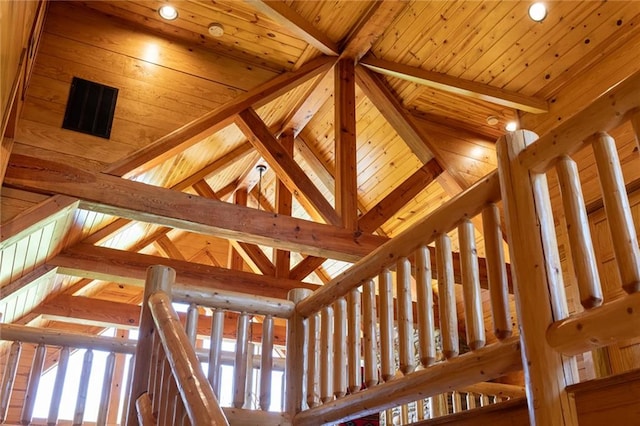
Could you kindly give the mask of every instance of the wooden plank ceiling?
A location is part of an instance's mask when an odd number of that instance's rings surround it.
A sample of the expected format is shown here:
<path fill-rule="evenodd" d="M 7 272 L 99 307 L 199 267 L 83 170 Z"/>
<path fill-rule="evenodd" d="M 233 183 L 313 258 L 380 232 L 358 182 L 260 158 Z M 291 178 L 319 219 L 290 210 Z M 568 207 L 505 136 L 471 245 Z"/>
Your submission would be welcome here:
<path fill-rule="evenodd" d="M 55 318 L 55 295 L 91 297 L 121 303 L 139 303 L 139 267 L 160 257 L 169 258 L 194 277 L 203 277 L 200 266 L 215 275 L 227 268 L 244 270 L 244 292 L 275 285 L 273 276 L 288 280 L 285 286 L 323 284 L 369 250 L 397 234 L 496 167 L 494 142 L 508 121 L 539 114 L 543 118 L 569 84 L 585 76 L 589 69 L 632 46 L 639 45 L 640 3 L 632 1 L 606 2 L 550 2 L 547 20 L 536 24 L 527 17 L 528 2 L 510 1 L 196 1 L 177 1 L 178 19 L 167 23 L 156 13 L 164 1 L 52 2 L 4 181 L 2 204 L 2 321 L 17 321 L 40 303 L 38 310 Z M 110 141 L 60 129 L 72 75 L 120 88 Z M 133 271 L 108 274 L 93 257 L 79 255 L 89 245 L 101 246 L 94 256 L 115 256 L 110 260 Z M 81 202 L 52 210 L 54 197 Z M 299 247 L 298 238 L 321 239 L 316 247 Z M 225 30 L 221 37 L 212 37 L 207 30 L 212 23 Z M 256 165 L 268 165 L 261 180 Z M 138 253 L 123 257 L 113 249 Z M 626 143 L 633 137 L 622 131 Z"/>

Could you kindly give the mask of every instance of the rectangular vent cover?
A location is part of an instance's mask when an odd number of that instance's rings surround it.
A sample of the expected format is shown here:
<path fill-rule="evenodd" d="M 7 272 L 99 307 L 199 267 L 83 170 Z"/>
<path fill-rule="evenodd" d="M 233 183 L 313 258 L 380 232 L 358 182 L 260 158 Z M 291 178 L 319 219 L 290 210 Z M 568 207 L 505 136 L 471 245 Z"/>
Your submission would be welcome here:
<path fill-rule="evenodd" d="M 63 123 L 63 128 L 101 137 L 109 139 L 110 135 L 118 92 L 118 89 L 97 83 L 85 80 L 77 77 L 73 77 Z"/>

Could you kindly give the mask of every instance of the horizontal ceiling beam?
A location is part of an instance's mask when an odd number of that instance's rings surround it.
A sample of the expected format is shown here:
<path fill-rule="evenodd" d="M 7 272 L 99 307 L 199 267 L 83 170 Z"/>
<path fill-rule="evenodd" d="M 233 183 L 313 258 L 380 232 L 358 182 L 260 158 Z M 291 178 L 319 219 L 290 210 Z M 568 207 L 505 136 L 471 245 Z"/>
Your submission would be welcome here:
<path fill-rule="evenodd" d="M 189 194 L 132 181 L 102 173 L 81 170 L 70 166 L 24 156 L 15 155 L 11 157 L 4 184 L 42 193 L 54 194 L 59 193 L 80 199 L 82 208 L 139 221 L 162 225 L 221 238 L 232 239 L 330 258 L 353 262 L 361 258 L 387 240 L 370 234 L 357 234 L 338 227 L 270 213 Z"/>
<path fill-rule="evenodd" d="M 442 73 L 433 72 L 419 68 L 380 59 L 370 55 L 363 58 L 359 63 L 364 66 L 378 73 L 398 78 L 457 95 L 476 99 L 519 110 L 538 114 L 548 112 L 548 106 L 546 101 L 477 82 L 465 80 Z"/>

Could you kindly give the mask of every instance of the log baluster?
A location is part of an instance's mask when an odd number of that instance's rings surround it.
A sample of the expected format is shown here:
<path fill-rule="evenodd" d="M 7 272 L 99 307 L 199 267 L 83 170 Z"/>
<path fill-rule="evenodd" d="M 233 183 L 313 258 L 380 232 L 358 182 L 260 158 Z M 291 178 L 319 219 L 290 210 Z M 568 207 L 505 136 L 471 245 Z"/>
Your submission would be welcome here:
<path fill-rule="evenodd" d="M 161 349 L 160 347 L 161 343 L 159 338 L 155 333 L 151 338 L 151 342 L 152 348 L 150 353 L 150 357 L 148 377 L 147 390 L 148 396 L 153 408 L 153 399 L 156 387 L 156 381 L 157 379 L 156 374 L 158 370 L 157 366 L 159 361 L 160 353 Z M 130 365 L 130 370 L 132 370 L 133 364 L 132 362 Z"/>
<path fill-rule="evenodd" d="M 287 355 L 285 373 L 285 410 L 291 417 L 302 411 L 304 402 L 306 400 L 305 373 L 307 370 L 308 334 L 307 321 L 295 310 L 292 316 L 287 320 L 287 330 L 286 353 Z M 293 289 L 288 292 L 288 300 L 297 305 L 300 302 L 312 294 L 311 290 L 301 288 Z"/>
<path fill-rule="evenodd" d="M 463 411 L 462 404 L 462 398 L 460 393 L 456 391 L 453 391 L 451 395 L 452 399 L 452 407 L 453 413 L 458 413 Z"/>
<path fill-rule="evenodd" d="M 159 341 L 158 355 L 155 366 L 153 366 L 155 372 L 154 374 L 155 378 L 154 382 L 154 386 L 151 390 L 150 395 L 152 402 L 153 414 L 157 417 L 160 407 L 161 402 L 162 374 L 164 366 L 166 363 L 166 354 L 163 347 L 161 342 Z"/>
<path fill-rule="evenodd" d="M 458 231 L 460 247 L 462 280 L 467 343 L 471 350 L 476 350 L 483 347 L 486 341 L 483 312 L 482 307 L 482 297 L 480 287 L 479 271 L 474 226 L 470 220 L 466 219 L 458 226 Z"/>
<path fill-rule="evenodd" d="M 125 392 L 123 400 L 123 407 L 126 407 L 122 411 L 120 418 L 120 424 L 126 424 L 128 412 L 126 408 L 130 406 L 132 398 L 130 392 Z M 125 390 L 131 389 L 134 373 L 134 369 L 135 359 L 133 355 L 129 359 L 129 363 L 125 386 Z M 134 406 L 135 406 L 135 401 L 133 402 Z M 148 392 L 147 394 L 147 400 L 148 398 Z"/>
<path fill-rule="evenodd" d="M 364 351 L 364 367 L 365 385 L 368 389 L 378 384 L 378 374 L 377 361 L 378 357 L 377 344 L 376 308 L 375 295 L 375 285 L 373 280 L 367 280 L 363 286 L 363 310 L 364 324 L 363 329 Z"/>
<path fill-rule="evenodd" d="M 490 400 L 489 396 L 485 394 L 481 394 L 480 404 L 482 408 L 483 407 L 490 405 Z"/>
<path fill-rule="evenodd" d="M 416 403 L 417 420 L 424 420 L 425 418 L 425 408 L 424 399 L 420 398 Z"/>
<path fill-rule="evenodd" d="M 219 399 L 220 391 L 220 370 L 222 350 L 221 344 L 223 339 L 224 317 L 224 311 L 220 309 L 214 309 L 212 317 L 210 340 L 208 373 L 208 380 L 211 385 L 215 395 Z"/>
<path fill-rule="evenodd" d="M 247 363 L 245 379 L 245 398 L 244 396 L 245 403 L 243 408 L 249 410 L 254 410 L 258 404 L 255 404 L 255 395 L 253 394 L 254 384 L 254 375 L 253 373 L 254 367 L 253 363 L 256 350 L 256 346 L 253 342 L 249 341 L 247 351 L 247 358 L 246 363 Z"/>
<path fill-rule="evenodd" d="M 310 408 L 320 405 L 320 374 L 321 370 L 320 363 L 321 358 L 320 353 L 321 349 L 320 328 L 320 314 L 316 313 L 308 317 L 309 331 L 308 360 L 307 393 L 307 403 Z"/>
<path fill-rule="evenodd" d="M 563 156 L 558 160 L 556 167 L 565 215 L 566 225 L 573 262 L 573 267 L 577 280 L 581 303 L 584 308 L 589 309 L 601 305 L 603 301 L 602 290 L 597 268 L 597 263 L 591 237 L 588 218 L 581 187 L 577 164 L 569 156 Z"/>
<path fill-rule="evenodd" d="M 84 355 L 77 397 L 73 421 L 73 426 L 81 426 L 84 420 L 84 416 L 88 391 L 89 382 L 93 360 L 93 350 L 87 349 Z"/>
<path fill-rule="evenodd" d="M 179 392 L 175 380 L 171 380 L 169 384 L 169 389 L 167 398 L 166 409 L 166 413 L 165 417 L 168 425 L 176 425 L 175 419 L 176 417 L 176 412 L 178 408 L 179 403 L 177 397 L 179 398 Z"/>
<path fill-rule="evenodd" d="M 0 423 L 5 421 L 14 384 L 22 348 L 22 344 L 18 341 L 14 341 L 11 345 L 3 376 L 2 383 L 0 390 L 1 395 L 0 398 Z"/>
<path fill-rule="evenodd" d="M 187 316 L 185 330 L 191 344 L 195 349 L 196 338 L 197 340 L 197 329 L 199 314 L 197 305 L 195 303 L 191 303 L 188 308 L 187 312 Z"/>
<path fill-rule="evenodd" d="M 109 408 L 111 395 L 111 389 L 113 381 L 115 368 L 116 355 L 113 351 L 107 356 L 103 378 L 103 384 L 101 393 L 99 409 L 96 424 L 99 426 L 105 426 L 107 423 L 107 416 Z"/>
<path fill-rule="evenodd" d="M 23 403 L 24 403 L 21 415 L 21 420 L 22 424 L 30 424 L 32 419 L 36 395 L 38 389 L 46 355 L 46 346 L 42 343 L 37 346 L 32 363 L 31 369 L 30 371 Z"/>
<path fill-rule="evenodd" d="M 403 404 L 400 408 L 401 418 L 400 416 L 401 420 L 400 425 L 408 425 L 410 421 L 409 420 L 409 405 L 407 404 Z"/>
<path fill-rule="evenodd" d="M 508 287 L 508 281 L 503 248 L 503 239 L 500 221 L 500 212 L 498 206 L 493 203 L 484 208 L 482 212 L 483 234 L 484 238 L 491 305 L 492 316 L 494 329 L 494 334 L 500 341 L 512 335 L 512 324 L 508 296 L 509 292 Z"/>
<path fill-rule="evenodd" d="M 347 307 L 348 319 L 348 359 L 349 383 L 348 388 L 350 393 L 358 392 L 361 388 L 362 375 L 361 370 L 361 293 L 356 289 L 352 289 L 348 296 L 348 303 Z"/>
<path fill-rule="evenodd" d="M 400 371 L 405 375 L 410 373 L 415 369 L 415 365 L 413 337 L 413 318 L 411 288 L 411 265 L 407 257 L 402 257 L 397 262 L 397 292 L 399 351 L 399 361 Z"/>
<path fill-rule="evenodd" d="M 260 384 L 260 394 L 259 401 L 261 410 L 266 411 L 268 410 L 271 403 L 271 380 L 273 368 L 273 348 L 274 326 L 274 320 L 272 315 L 268 315 L 263 318 L 261 353 Z"/>
<path fill-rule="evenodd" d="M 334 345 L 334 397 L 341 398 L 345 396 L 347 391 L 347 314 L 347 304 L 345 298 L 339 298 L 334 304 L 334 327 L 333 331 Z"/>
<path fill-rule="evenodd" d="M 393 424 L 393 409 L 388 409 L 386 410 L 385 411 L 385 424 L 388 426 L 394 425 Z"/>
<path fill-rule="evenodd" d="M 173 377 L 170 366 L 168 361 L 165 361 L 162 366 L 161 374 L 161 384 L 159 394 L 160 392 L 158 409 L 156 411 L 156 416 L 158 421 L 158 425 L 164 426 L 168 424 L 167 410 L 169 403 L 169 395 L 170 385 L 173 380 Z"/>
<path fill-rule="evenodd" d="M 394 341 L 393 320 L 394 319 L 393 306 L 392 281 L 391 272 L 386 268 L 379 276 L 380 320 L 380 339 L 381 377 L 385 382 L 393 379 L 395 375 L 394 356 Z"/>
<path fill-rule="evenodd" d="M 475 395 L 471 392 L 468 392 L 466 396 L 467 410 L 469 410 L 477 407 Z"/>
<path fill-rule="evenodd" d="M 441 337 L 443 349 L 443 354 L 447 359 L 452 358 L 457 356 L 459 352 L 458 331 L 458 324 L 455 295 L 455 290 L 451 244 L 449 236 L 445 234 L 441 234 L 436 240 L 437 265 L 438 279 L 439 311 L 441 331 Z"/>
<path fill-rule="evenodd" d="M 419 353 L 421 365 L 427 367 L 435 362 L 436 358 L 435 329 L 433 302 L 432 275 L 430 259 L 430 251 L 426 245 L 422 245 L 415 251 L 416 275 L 417 303 L 418 313 Z"/>
<path fill-rule="evenodd" d="M 58 366 L 54 383 L 54 387 L 52 393 L 48 415 L 47 424 L 49 426 L 53 426 L 57 425 L 62 394 L 68 366 L 70 353 L 69 347 L 66 346 L 61 348 L 58 359 Z"/>
<path fill-rule="evenodd" d="M 233 397 L 233 406 L 236 408 L 243 408 L 245 401 L 245 393 L 247 369 L 247 364 L 249 337 L 250 318 L 248 314 L 244 312 L 238 316 L 236 346 L 234 368 Z"/>
<path fill-rule="evenodd" d="M 592 144 L 602 190 L 604 206 L 612 239 L 615 243 L 614 248 L 616 260 L 622 281 L 622 287 L 629 294 L 640 291 L 640 251 L 625 186 L 619 159 L 614 139 L 606 133 L 599 133 L 592 138 Z"/>
<path fill-rule="evenodd" d="M 321 322 L 321 361 L 320 390 L 321 400 L 324 404 L 333 400 L 333 371 L 334 367 L 333 348 L 333 307 L 329 306 L 322 309 Z"/>

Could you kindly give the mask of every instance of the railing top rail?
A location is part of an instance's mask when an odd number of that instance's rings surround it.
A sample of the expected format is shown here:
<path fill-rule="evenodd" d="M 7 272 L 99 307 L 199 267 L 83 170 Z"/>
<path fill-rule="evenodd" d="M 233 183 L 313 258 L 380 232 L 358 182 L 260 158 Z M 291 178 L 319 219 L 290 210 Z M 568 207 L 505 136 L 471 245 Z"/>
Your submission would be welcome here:
<path fill-rule="evenodd" d="M 269 315 L 280 318 L 290 318 L 293 313 L 295 306 L 292 302 L 284 299 L 256 296 L 238 292 L 223 291 L 217 290 L 204 286 L 196 286 L 175 284 L 172 288 L 172 297 L 174 302 L 189 303 L 195 303 L 202 306 L 240 312 L 245 312 L 250 314 Z"/>
<path fill-rule="evenodd" d="M 589 137 L 599 132 L 608 132 L 630 119 L 631 114 L 640 112 L 640 71 L 637 71 L 627 79 L 615 85 L 589 106 L 550 132 L 542 136 L 519 155 L 519 160 L 522 166 L 539 173 L 543 173 L 552 167 L 560 156 L 573 154 L 582 148 Z"/>
<path fill-rule="evenodd" d="M 358 287 L 365 280 L 373 278 L 402 257 L 408 257 L 421 245 L 431 243 L 438 235 L 449 231 L 459 224 L 463 219 L 473 217 L 480 213 L 488 203 L 500 201 L 500 190 L 497 172 L 493 172 L 483 178 L 467 190 L 450 200 L 442 206 L 422 219 L 400 234 L 376 249 L 350 268 L 316 291 L 308 298 L 297 304 L 296 309 L 299 314 L 306 317 L 329 305 L 339 298 L 344 296 L 351 290 Z"/>

